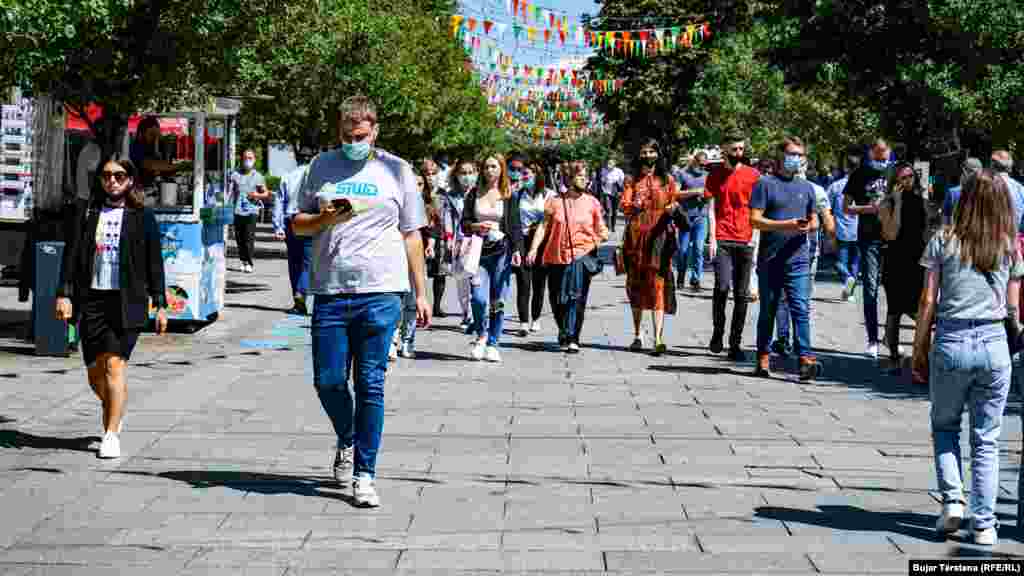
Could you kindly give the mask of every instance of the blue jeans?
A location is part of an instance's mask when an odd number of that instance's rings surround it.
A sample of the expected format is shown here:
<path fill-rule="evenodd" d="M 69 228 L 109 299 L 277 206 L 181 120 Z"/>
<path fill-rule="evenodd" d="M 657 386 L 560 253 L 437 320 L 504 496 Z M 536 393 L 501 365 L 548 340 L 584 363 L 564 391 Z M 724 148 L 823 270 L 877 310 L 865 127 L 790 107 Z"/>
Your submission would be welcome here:
<path fill-rule="evenodd" d="M 836 268 L 844 284 L 850 277 L 856 279 L 858 274 L 860 261 L 860 252 L 856 241 L 839 241 Z"/>
<path fill-rule="evenodd" d="M 511 263 L 511 254 L 508 250 L 492 255 L 481 257 L 476 286 L 472 287 L 471 299 L 473 315 L 473 323 L 470 331 L 480 339 L 487 335 L 487 346 L 498 346 L 504 321 L 504 304 L 509 295 L 512 270 Z M 489 321 L 485 330 L 484 323 L 485 313 L 489 309 Z"/>
<path fill-rule="evenodd" d="M 400 338 L 402 343 L 412 348 L 415 346 L 415 339 L 417 328 L 417 314 L 415 290 L 412 289 L 402 295 L 402 308 L 400 324 Z"/>
<path fill-rule="evenodd" d="M 863 294 L 863 310 L 868 342 L 873 343 L 878 343 L 878 307 L 877 303 L 880 272 L 880 257 L 881 241 L 859 241 L 858 245 L 861 259 L 861 274 Z"/>
<path fill-rule="evenodd" d="M 322 405 L 333 425 L 341 447 L 354 446 L 354 473 L 374 476 L 377 453 L 380 445 L 384 412 L 384 386 L 390 346 L 401 311 L 401 294 L 395 293 L 318 296 L 314 299 L 312 322 L 313 379 Z M 352 370 L 352 387 L 348 382 Z"/>
<path fill-rule="evenodd" d="M 689 263 L 693 265 L 689 267 L 691 280 L 699 280 L 703 276 L 704 266 L 704 249 L 707 232 L 707 215 L 691 220 L 691 230 L 680 232 L 678 237 L 679 248 L 675 256 L 676 269 L 681 276 L 685 276 Z"/>
<path fill-rule="evenodd" d="M 290 219 L 286 222 L 285 229 L 289 276 L 293 295 L 306 295 L 309 285 L 309 274 L 312 258 L 313 237 L 298 237 L 293 232 Z"/>
<path fill-rule="evenodd" d="M 788 311 L 794 322 L 796 339 L 795 350 L 800 358 L 812 357 L 809 322 L 810 266 L 807 261 L 793 263 L 769 261 L 759 264 L 758 271 L 760 299 L 760 309 L 757 327 L 757 349 L 760 354 L 769 353 L 775 326 L 775 318 L 784 294 Z"/>
<path fill-rule="evenodd" d="M 788 342 L 790 335 L 790 325 L 792 325 L 794 333 L 797 330 L 796 325 L 796 321 L 791 317 L 784 293 L 780 299 L 780 303 L 777 309 L 776 324 L 777 337 L 784 342 Z M 808 314 L 808 318 L 810 318 L 810 300 L 813 296 L 816 278 L 818 258 L 816 250 L 816 244 L 812 244 L 811 261 L 809 268 Z"/>
<path fill-rule="evenodd" d="M 969 413 L 971 433 L 971 460 L 972 464 L 971 509 L 976 530 L 985 529 L 996 525 L 995 506 L 999 483 L 999 452 L 998 441 L 1011 378 L 1011 361 L 1004 328 L 1001 322 L 972 327 L 963 321 L 939 320 L 930 360 L 930 381 L 931 419 L 938 486 L 944 502 L 963 501 L 962 466 L 960 450 L 961 418 L 965 403 Z"/>

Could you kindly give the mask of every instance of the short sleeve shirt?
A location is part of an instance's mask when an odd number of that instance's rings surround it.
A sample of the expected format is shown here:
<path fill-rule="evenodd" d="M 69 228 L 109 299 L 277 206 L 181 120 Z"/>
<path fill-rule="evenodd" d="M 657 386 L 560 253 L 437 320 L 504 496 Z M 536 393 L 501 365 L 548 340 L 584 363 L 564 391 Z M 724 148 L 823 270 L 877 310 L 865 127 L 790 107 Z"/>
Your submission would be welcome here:
<path fill-rule="evenodd" d="M 564 265 L 594 250 L 600 242 L 600 237 L 606 230 L 600 203 L 593 195 L 585 194 L 575 199 L 567 199 L 563 201 L 563 197 L 550 197 L 545 204 L 545 212 L 550 226 L 543 256 L 543 264 L 548 265 Z M 565 216 L 568 208 L 569 218 Z"/>
<path fill-rule="evenodd" d="M 803 179 L 786 180 L 775 176 L 765 176 L 755 184 L 749 208 L 762 210 L 765 218 L 772 220 L 784 220 L 806 218 L 814 214 L 817 207 L 816 196 L 813 184 Z M 775 231 L 761 230 L 758 258 L 758 264 L 782 261 L 792 264 L 809 262 L 808 234 L 796 231 Z"/>
<path fill-rule="evenodd" d="M 315 214 L 320 212 L 320 203 L 340 198 L 349 199 L 357 213 L 351 220 L 320 231 L 314 236 L 310 292 L 320 295 L 406 292 L 410 290 L 408 263 L 403 235 L 427 226 L 426 211 L 411 166 L 403 159 L 377 148 L 367 161 L 352 161 L 342 155 L 339 148 L 319 155 L 312 163 L 299 194 L 299 210 L 304 213 Z"/>
<path fill-rule="evenodd" d="M 693 172 L 689 169 L 684 169 L 679 171 L 679 178 L 677 178 L 681 185 L 681 190 L 689 190 L 704 189 L 707 177 L 707 173 L 700 171 Z M 707 216 L 708 211 L 707 206 L 707 200 L 702 196 L 687 198 L 683 204 L 687 211 L 688 215 L 693 223 Z"/>
<path fill-rule="evenodd" d="M 247 173 L 234 172 L 231 177 L 231 183 L 234 188 L 234 192 L 237 196 L 235 214 L 241 216 L 249 216 L 258 214 L 260 207 L 260 203 L 254 202 L 248 198 L 248 195 L 253 192 L 260 186 L 265 186 L 265 180 L 262 174 L 254 170 L 251 170 Z"/>
<path fill-rule="evenodd" d="M 856 205 L 863 206 L 879 202 L 887 193 L 888 171 L 879 171 L 867 166 L 863 166 L 852 173 L 844 193 L 847 196 L 851 197 Z M 863 241 L 881 241 L 881 224 L 878 215 L 872 214 L 861 214 L 858 219 L 858 240 Z"/>
<path fill-rule="evenodd" d="M 1009 279 L 1024 277 L 1024 266 L 1018 254 L 1017 258 L 1005 257 L 1003 266 L 990 274 L 992 285 L 986 275 L 969 266 L 964 266 L 961 260 L 959 240 L 953 235 L 944 231 L 937 232 L 928 244 L 920 262 L 922 266 L 931 271 L 936 270 L 940 272 L 940 292 L 937 307 L 937 319 L 979 320 L 1001 320 L 1006 317 L 1006 292 Z"/>
<path fill-rule="evenodd" d="M 100 212 L 95 234 L 96 251 L 94 255 L 94 274 L 90 289 L 108 291 L 120 289 L 120 243 L 124 209 L 104 207 Z"/>
<path fill-rule="evenodd" d="M 742 165 L 731 171 L 723 166 L 716 166 L 706 178 L 704 195 L 706 199 L 714 199 L 714 204 L 716 223 L 716 240 L 746 244 L 750 242 L 752 235 L 752 229 L 749 222 L 749 211 L 751 196 L 754 186 L 760 177 L 760 173 L 752 167 Z"/>
<path fill-rule="evenodd" d="M 848 178 L 843 178 L 829 185 L 828 191 L 830 198 L 832 212 L 836 222 L 836 236 L 839 241 L 848 242 L 856 241 L 857 237 L 858 215 L 846 214 L 845 209 L 843 192 L 848 182 Z"/>

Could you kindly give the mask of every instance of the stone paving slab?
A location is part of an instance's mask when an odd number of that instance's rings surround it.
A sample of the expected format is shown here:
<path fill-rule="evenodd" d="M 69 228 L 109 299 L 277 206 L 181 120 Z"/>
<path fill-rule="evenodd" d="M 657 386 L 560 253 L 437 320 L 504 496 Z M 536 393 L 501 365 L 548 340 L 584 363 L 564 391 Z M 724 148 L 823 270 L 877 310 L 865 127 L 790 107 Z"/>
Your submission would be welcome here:
<path fill-rule="evenodd" d="M 680 310 L 665 329 L 671 351 L 660 359 L 628 351 L 631 325 L 622 303 L 622 279 L 606 275 L 595 282 L 582 355 L 568 358 L 552 350 L 553 328 L 548 317 L 539 335 L 505 337 L 502 366 L 470 363 L 466 339 L 448 317 L 417 336 L 421 359 L 399 361 L 389 369 L 383 445 L 378 460 L 378 485 L 385 506 L 375 511 L 353 508 L 349 491 L 330 480 L 335 436 L 312 387 L 308 320 L 274 312 L 289 305 L 283 260 L 268 260 L 255 275 L 228 277 L 266 290 L 229 294 L 224 318 L 195 334 L 143 335 L 129 372 L 130 398 L 123 442 L 125 457 L 116 462 L 97 461 L 88 442 L 99 432 L 98 408 L 79 361 L 0 354 L 0 511 L 0 574 L 296 574 L 720 574 L 905 573 L 909 558 L 984 554 L 962 532 L 940 542 L 932 531 L 937 510 L 926 393 L 882 372 L 862 355 L 860 307 L 833 302 L 840 287 L 821 281 L 814 336 L 827 372 L 822 382 L 798 383 L 790 365 L 773 380 L 753 379 L 751 362 L 739 367 L 705 350 L 710 336 L 710 294 L 679 294 Z M 1024 555 L 1016 527 L 1016 476 L 1021 455 L 1020 401 L 1009 405 L 1001 442 L 1000 554 Z M 288 345 L 253 351 L 242 341 L 285 340 Z M 744 339 L 751 343 L 758 307 L 752 306 Z"/>

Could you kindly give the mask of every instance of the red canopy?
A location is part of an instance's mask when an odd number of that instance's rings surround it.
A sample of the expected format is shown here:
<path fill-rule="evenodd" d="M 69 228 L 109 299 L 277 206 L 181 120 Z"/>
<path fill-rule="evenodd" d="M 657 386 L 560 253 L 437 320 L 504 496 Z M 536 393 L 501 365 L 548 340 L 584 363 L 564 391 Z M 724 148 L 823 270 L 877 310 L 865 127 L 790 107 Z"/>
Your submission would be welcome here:
<path fill-rule="evenodd" d="M 182 136 L 187 135 L 188 120 L 181 118 L 159 118 L 161 133 Z M 89 127 L 86 121 L 76 112 L 67 107 L 65 130 L 71 130 L 89 132 Z M 102 116 L 102 107 L 91 103 L 86 111 L 90 121 L 94 121 Z M 134 115 L 129 118 L 128 128 L 130 133 L 134 133 L 143 116 L 139 115 Z"/>

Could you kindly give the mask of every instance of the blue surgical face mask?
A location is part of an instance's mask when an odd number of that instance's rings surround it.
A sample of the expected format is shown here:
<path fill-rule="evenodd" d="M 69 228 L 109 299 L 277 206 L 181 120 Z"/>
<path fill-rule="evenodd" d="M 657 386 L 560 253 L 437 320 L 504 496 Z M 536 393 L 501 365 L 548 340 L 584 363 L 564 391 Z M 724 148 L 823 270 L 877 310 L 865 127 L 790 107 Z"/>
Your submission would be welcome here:
<path fill-rule="evenodd" d="M 355 161 L 367 160 L 371 150 L 371 144 L 367 141 L 361 141 L 363 142 L 349 143 L 342 143 L 342 152 L 346 158 Z"/>
<path fill-rule="evenodd" d="M 518 170 L 509 170 L 508 175 L 509 179 L 513 182 L 520 182 L 522 175 Z"/>
<path fill-rule="evenodd" d="M 800 172 L 803 164 L 803 157 L 798 155 L 787 155 L 784 156 L 782 168 L 783 172 L 789 175 L 794 175 Z"/>
<path fill-rule="evenodd" d="M 466 175 L 459 175 L 459 181 L 464 191 L 465 190 L 470 190 L 476 186 L 478 178 L 477 174 L 470 174 Z"/>
<path fill-rule="evenodd" d="M 531 191 L 534 189 L 536 181 L 535 177 L 530 177 L 522 182 L 522 188 L 525 190 Z"/>
<path fill-rule="evenodd" d="M 883 160 L 879 161 L 880 160 L 871 159 L 869 162 L 869 166 L 875 170 L 879 171 L 883 171 L 889 168 L 889 163 L 887 160 Z"/>

